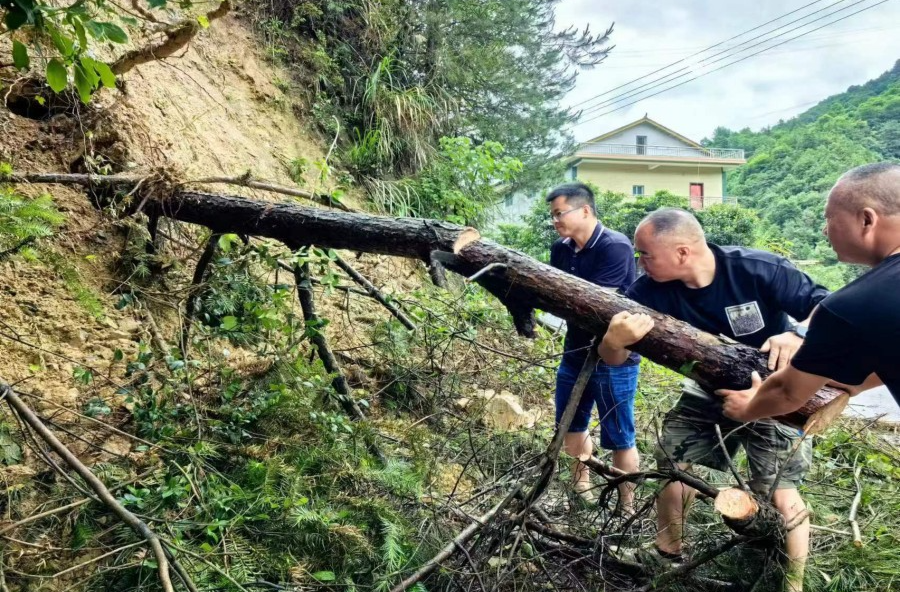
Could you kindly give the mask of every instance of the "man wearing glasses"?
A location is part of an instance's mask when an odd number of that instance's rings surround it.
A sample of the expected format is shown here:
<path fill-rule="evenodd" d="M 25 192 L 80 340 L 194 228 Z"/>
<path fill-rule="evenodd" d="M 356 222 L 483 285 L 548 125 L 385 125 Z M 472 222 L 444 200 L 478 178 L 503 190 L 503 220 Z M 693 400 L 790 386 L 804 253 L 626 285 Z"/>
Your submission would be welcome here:
<path fill-rule="evenodd" d="M 626 290 L 635 278 L 635 260 L 632 244 L 625 235 L 605 227 L 597 220 L 594 196 L 589 187 L 581 183 L 569 183 L 557 187 L 546 196 L 554 226 L 560 237 L 551 248 L 550 262 L 552 266 L 610 290 Z M 640 465 L 636 447 L 634 417 L 634 399 L 637 385 L 640 357 L 631 353 L 623 363 L 614 366 L 599 362 L 583 394 L 577 411 L 565 439 L 565 452 L 573 458 L 573 486 L 578 500 L 591 504 L 594 500 L 587 467 L 577 460 L 592 455 L 593 443 L 588 430 L 594 405 L 598 407 L 601 431 L 600 446 L 612 452 L 613 466 L 627 472 L 636 472 Z M 557 374 L 555 402 L 557 424 L 561 418 L 594 335 L 576 326 L 569 326 L 566 333 L 564 352 Z M 628 515 L 633 512 L 633 484 L 619 485 L 620 500 L 619 509 Z"/>

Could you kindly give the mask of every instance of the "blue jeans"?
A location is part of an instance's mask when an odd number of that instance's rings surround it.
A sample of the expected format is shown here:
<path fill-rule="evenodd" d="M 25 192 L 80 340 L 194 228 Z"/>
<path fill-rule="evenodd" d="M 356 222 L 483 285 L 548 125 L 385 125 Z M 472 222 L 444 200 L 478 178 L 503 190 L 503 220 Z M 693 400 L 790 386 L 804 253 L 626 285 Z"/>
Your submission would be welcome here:
<path fill-rule="evenodd" d="M 625 450 L 635 446 L 634 400 L 638 381 L 639 365 L 609 366 L 600 364 L 594 371 L 585 389 L 569 429 L 569 433 L 587 432 L 594 406 L 598 408 L 601 430 L 600 446 L 608 450 Z M 556 407 L 556 423 L 559 424 L 582 366 L 563 360 L 558 369 L 557 376 L 555 401 Z"/>

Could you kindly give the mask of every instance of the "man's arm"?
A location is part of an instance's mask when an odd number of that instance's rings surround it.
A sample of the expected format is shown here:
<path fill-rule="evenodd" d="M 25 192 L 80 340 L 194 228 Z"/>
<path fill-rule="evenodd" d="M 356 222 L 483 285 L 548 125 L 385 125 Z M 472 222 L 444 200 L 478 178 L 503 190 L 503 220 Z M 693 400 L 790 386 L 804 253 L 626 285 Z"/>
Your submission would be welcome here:
<path fill-rule="evenodd" d="M 769 305 L 785 312 L 795 319 L 804 319 L 798 324 L 807 326 L 818 305 L 829 293 L 826 289 L 818 285 L 806 274 L 802 272 L 786 259 L 781 258 L 781 264 L 774 268 L 766 267 L 767 272 L 762 274 L 760 281 L 764 282 L 768 296 Z M 771 337 L 762 347 L 760 351 L 769 354 L 767 366 L 770 371 L 785 368 L 803 343 L 803 339 L 791 331 Z"/>
<path fill-rule="evenodd" d="M 739 421 L 748 422 L 792 412 L 798 409 L 815 395 L 817 391 L 829 382 L 829 378 L 807 373 L 789 365 L 769 376 L 763 383 L 756 371 L 752 375 L 752 385 L 750 389 L 740 391 L 734 390 L 717 390 L 716 394 L 724 397 L 723 408 L 725 415 Z"/>
<path fill-rule="evenodd" d="M 598 353 L 605 363 L 609 365 L 620 365 L 626 361 L 631 351 L 626 348 L 639 341 L 652 329 L 654 322 L 650 316 L 642 313 L 638 314 L 622 311 L 613 316 L 607 331 L 598 347 Z"/>

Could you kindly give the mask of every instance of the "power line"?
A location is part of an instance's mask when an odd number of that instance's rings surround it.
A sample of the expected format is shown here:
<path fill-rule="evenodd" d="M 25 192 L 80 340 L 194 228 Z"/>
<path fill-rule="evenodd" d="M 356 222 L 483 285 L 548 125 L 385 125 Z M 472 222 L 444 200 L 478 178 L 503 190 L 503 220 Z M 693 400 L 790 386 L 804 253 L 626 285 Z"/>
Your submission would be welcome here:
<path fill-rule="evenodd" d="M 738 45 L 705 58 L 694 64 L 698 66 L 717 56 L 723 56 L 711 62 L 707 66 L 717 63 L 759 46 L 778 39 L 792 32 L 866 2 L 868 0 L 857 0 L 851 4 L 803 23 L 757 43 L 741 48 L 741 46 L 787 26 L 808 18 L 844 2 L 847 0 L 839 0 L 828 6 L 762 34 Z M 690 68 L 681 68 L 689 70 L 674 77 L 670 74 L 649 83 L 643 87 L 620 94 L 585 109 L 581 115 L 590 114 L 609 107 L 616 103 L 631 98 L 668 83 L 690 75 L 694 70 Z"/>
<path fill-rule="evenodd" d="M 654 47 L 653 49 L 641 50 L 620 50 L 617 45 L 615 52 L 609 57 L 619 57 L 633 55 L 638 59 L 643 56 L 660 55 L 670 55 L 674 52 L 688 52 L 699 49 L 703 46 L 696 46 L 664 47 Z M 838 37 L 857 36 L 856 34 L 874 31 L 894 30 L 898 28 L 898 24 L 891 26 L 869 27 L 854 29 L 845 29 L 831 33 L 822 35 L 818 35 L 808 38 L 812 41 L 827 40 Z"/>
<path fill-rule="evenodd" d="M 811 45 L 803 45 L 796 47 L 783 49 L 771 52 L 769 55 L 781 55 L 798 53 L 812 51 L 829 48 L 840 47 L 847 45 L 849 43 L 855 43 L 855 41 L 845 41 L 837 41 L 830 43 Z M 629 65 L 603 65 L 604 70 L 611 69 L 632 69 L 642 66 L 655 67 L 659 65 L 650 63 L 649 64 Z M 900 27 L 890 27 L 885 29 L 896 29 Z M 809 41 L 813 39 L 805 39 L 805 41 Z"/>
<path fill-rule="evenodd" d="M 816 0 L 801 7 L 732 37 L 728 39 L 715 44 L 704 49 L 647 74 L 639 78 L 614 88 L 578 103 L 572 107 L 576 107 L 629 85 L 683 62 L 691 58 L 729 42 L 768 25 L 815 4 L 825 0 Z"/>
<path fill-rule="evenodd" d="M 808 52 L 831 48 L 842 47 L 854 42 L 840 41 L 839 42 L 817 45 L 804 46 L 793 48 L 783 49 L 771 52 L 769 55 L 784 55 Z M 604 65 L 604 70 L 617 69 L 625 69 L 632 70 L 636 67 L 640 67 L 642 65 Z M 654 67 L 658 64 L 641 64 L 650 67 Z"/>
<path fill-rule="evenodd" d="M 587 123 L 614 112 L 625 108 L 636 103 L 653 97 L 725 68 L 748 59 L 775 47 L 785 44 L 793 40 L 836 23 L 847 19 L 862 12 L 869 10 L 887 2 L 891 0 L 882 0 L 874 4 L 830 22 L 786 40 L 739 59 L 698 75 L 692 78 L 661 90 L 646 97 L 643 97 L 626 104 L 604 112 L 584 121 L 578 123 Z"/>
<path fill-rule="evenodd" d="M 809 106 L 820 103 L 822 100 L 815 100 L 799 104 L 763 113 L 753 114 L 743 118 L 746 121 L 753 121 L 757 119 L 778 113 Z"/>
<path fill-rule="evenodd" d="M 608 110 L 589 119 L 578 122 L 581 123 L 587 123 L 595 120 L 603 116 L 620 110 L 636 103 L 653 97 L 725 68 L 734 64 L 738 63 L 796 39 L 810 33 L 821 29 L 865 11 L 876 7 L 889 1 L 890 0 L 882 0 L 875 4 L 861 9 L 855 12 L 820 26 L 774 45 L 770 46 L 759 51 L 714 69 L 700 74 L 692 78 L 661 90 L 648 96 L 640 98 L 624 105 Z"/>

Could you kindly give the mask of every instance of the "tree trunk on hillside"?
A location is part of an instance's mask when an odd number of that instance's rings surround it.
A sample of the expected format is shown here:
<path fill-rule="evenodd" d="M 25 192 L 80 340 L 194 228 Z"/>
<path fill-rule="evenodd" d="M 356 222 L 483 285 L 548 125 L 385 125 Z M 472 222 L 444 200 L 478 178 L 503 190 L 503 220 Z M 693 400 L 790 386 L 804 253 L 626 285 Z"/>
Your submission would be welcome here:
<path fill-rule="evenodd" d="M 329 248 L 343 249 L 414 258 L 427 261 L 432 250 L 455 252 L 464 245 L 481 238 L 476 230 L 434 220 L 378 216 L 321 209 L 285 203 L 264 202 L 237 197 L 191 192 L 181 192 L 156 205 L 162 215 L 178 220 L 206 226 L 217 232 L 254 235 L 277 239 L 292 248 L 313 245 Z"/>
<path fill-rule="evenodd" d="M 229 196 L 183 191 L 162 203 L 148 204 L 158 208 L 161 214 L 178 220 L 208 226 L 214 231 L 264 236 L 278 240 L 293 248 L 312 245 L 416 258 L 428 262 L 436 259 L 452 271 L 470 276 L 494 263 L 493 268 L 476 279 L 498 297 L 510 311 L 520 332 L 533 332 L 532 311 L 539 308 L 602 336 L 612 315 L 624 310 L 648 313 L 655 319 L 655 328 L 632 349 L 660 364 L 694 379 L 706 389 L 727 388 L 747 388 L 752 370 L 766 376 L 766 357 L 755 349 L 721 336 L 715 336 L 642 306 L 623 296 L 605 291 L 598 286 L 551 267 L 513 250 L 479 238 L 476 230 L 433 220 L 388 217 L 332 211 L 289 204 L 264 202 Z M 846 404 L 847 394 L 835 389 L 825 388 L 803 408 L 779 419 L 794 426 L 818 430 L 828 424 L 819 414 L 835 415 Z"/>

